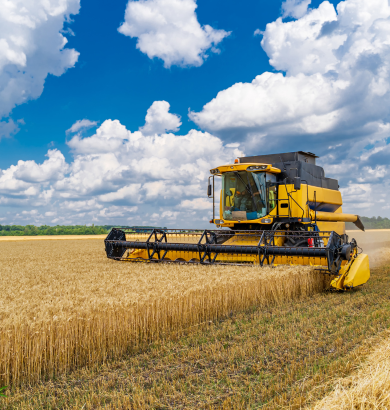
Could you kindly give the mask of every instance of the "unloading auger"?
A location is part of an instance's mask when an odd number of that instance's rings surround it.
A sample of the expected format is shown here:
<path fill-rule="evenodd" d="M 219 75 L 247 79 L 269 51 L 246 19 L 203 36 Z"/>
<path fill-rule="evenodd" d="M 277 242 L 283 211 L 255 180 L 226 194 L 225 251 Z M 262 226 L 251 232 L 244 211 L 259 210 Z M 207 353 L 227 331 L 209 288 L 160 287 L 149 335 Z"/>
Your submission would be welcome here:
<path fill-rule="evenodd" d="M 299 152 L 240 158 L 231 164 L 212 169 L 208 187 L 208 197 L 213 199 L 213 218 L 210 222 L 215 224 L 219 230 L 193 230 L 151 229 L 149 233 L 113 228 L 104 241 L 108 258 L 121 261 L 138 262 L 151 262 L 235 265 L 302 265 L 313 266 L 320 272 L 334 276 L 331 285 L 334 289 L 343 290 L 354 288 L 367 282 L 370 276 L 368 255 L 362 253 L 355 240 L 349 241 L 345 231 L 345 222 L 352 222 L 360 229 L 365 230 L 359 216 L 343 213 L 338 181 L 325 177 L 324 170 L 315 163 L 317 157 L 313 153 Z M 220 196 L 220 218 L 215 217 L 215 177 L 221 177 L 222 188 Z"/>

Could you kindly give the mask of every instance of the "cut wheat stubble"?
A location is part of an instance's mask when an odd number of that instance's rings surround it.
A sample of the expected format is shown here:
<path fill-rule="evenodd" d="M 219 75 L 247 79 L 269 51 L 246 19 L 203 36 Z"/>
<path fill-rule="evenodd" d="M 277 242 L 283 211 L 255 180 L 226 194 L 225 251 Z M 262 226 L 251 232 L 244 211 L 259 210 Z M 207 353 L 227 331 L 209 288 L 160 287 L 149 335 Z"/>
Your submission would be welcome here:
<path fill-rule="evenodd" d="M 336 381 L 334 391 L 312 407 L 313 410 L 345 410 L 350 409 L 354 410 L 385 409 L 390 409 L 390 338 L 387 338 L 377 346 L 373 353 L 366 358 L 365 362 L 361 365 L 359 370 L 349 377 L 340 379 Z"/>

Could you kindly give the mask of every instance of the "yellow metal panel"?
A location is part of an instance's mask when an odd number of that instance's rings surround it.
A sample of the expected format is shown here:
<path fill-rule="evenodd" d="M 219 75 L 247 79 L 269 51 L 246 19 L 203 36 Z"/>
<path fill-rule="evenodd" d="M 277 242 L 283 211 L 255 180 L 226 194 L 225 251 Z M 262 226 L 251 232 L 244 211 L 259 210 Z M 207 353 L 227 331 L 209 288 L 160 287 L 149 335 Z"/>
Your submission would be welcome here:
<path fill-rule="evenodd" d="M 343 266 L 338 277 L 334 279 L 331 283 L 331 287 L 338 290 L 346 290 L 364 284 L 369 280 L 370 276 L 370 272 L 368 255 L 364 254 L 361 254 L 354 258 L 347 264 Z"/>
<path fill-rule="evenodd" d="M 316 193 L 316 202 L 319 203 L 325 203 L 339 205 L 341 206 L 343 204 L 342 199 L 341 192 L 324 188 L 312 186 L 309 185 L 308 190 L 309 201 L 314 203 L 314 197 L 315 197 L 314 193 Z"/>
<path fill-rule="evenodd" d="M 310 186 L 306 184 L 302 184 L 301 189 L 297 191 L 294 190 L 294 187 L 292 184 L 280 185 L 278 193 L 279 203 L 279 215 L 283 217 L 306 218 L 310 218 L 314 221 L 314 212 L 310 210 L 307 203 L 310 202 L 314 202 L 314 193 L 316 193 L 316 204 L 323 203 L 341 206 L 334 212 L 317 212 L 317 219 L 321 219 L 331 221 L 344 221 L 343 217 L 333 218 L 333 215 L 340 214 L 341 210 L 342 200 L 340 192 L 323 188 Z M 281 205 L 290 203 L 290 216 L 289 213 L 288 208 L 282 208 Z M 350 221 L 353 217 L 346 214 L 341 215 L 348 215 L 346 218 Z M 287 191 L 290 195 L 290 200 L 287 193 Z M 275 209 L 271 214 L 276 213 Z M 318 217 L 320 213 L 323 217 Z"/>
<path fill-rule="evenodd" d="M 305 218 L 309 218 L 307 203 L 307 185 L 303 183 L 300 190 L 294 192 L 294 185 L 290 184 L 285 185 L 280 185 L 278 193 L 279 203 L 279 215 L 282 217 Z M 282 208 L 282 204 L 287 204 L 290 203 L 290 216 L 289 213 L 289 208 Z M 287 191 L 290 195 L 290 200 L 287 193 Z"/>
<path fill-rule="evenodd" d="M 287 204 L 287 206 L 289 202 L 288 200 L 288 196 L 286 192 L 286 186 L 284 185 L 279 185 L 278 196 L 279 202 L 278 200 L 279 216 L 284 217 L 289 217 L 289 211 L 288 207 L 286 208 L 281 208 L 282 204 Z"/>
<path fill-rule="evenodd" d="M 352 288 L 364 284 L 369 280 L 370 276 L 369 259 L 367 254 L 360 254 L 354 261 L 344 282 L 344 288 Z"/>
<path fill-rule="evenodd" d="M 343 222 L 331 222 L 321 221 L 317 221 L 317 224 L 320 231 L 334 231 L 338 234 L 341 235 L 345 234 L 345 223 Z"/>

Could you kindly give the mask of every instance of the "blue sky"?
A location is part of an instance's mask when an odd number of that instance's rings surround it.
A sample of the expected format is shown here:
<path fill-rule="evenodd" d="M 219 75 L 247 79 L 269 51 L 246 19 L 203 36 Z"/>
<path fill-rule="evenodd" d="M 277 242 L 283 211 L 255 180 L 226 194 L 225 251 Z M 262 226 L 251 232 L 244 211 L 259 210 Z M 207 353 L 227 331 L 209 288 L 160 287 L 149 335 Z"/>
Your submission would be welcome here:
<path fill-rule="evenodd" d="M 49 0 L 52 9 L 45 9 L 40 0 L 20 0 L 5 16 L 0 35 L 12 47 L 12 38 L 34 38 L 35 44 L 15 45 L 14 54 L 0 50 L 0 93 L 13 81 L 21 83 L 16 93 L 3 92 L 2 120 L 16 123 L 13 132 L 5 132 L 0 140 L 0 223 L 152 223 L 159 216 L 162 222 L 170 225 L 187 221 L 185 209 L 191 209 L 194 223 L 203 224 L 208 218 L 208 203 L 202 196 L 208 168 L 242 153 L 250 155 L 299 149 L 321 154 L 328 176 L 339 178 L 346 198 L 346 210 L 368 215 L 390 215 L 386 196 L 381 197 L 379 205 L 368 200 L 387 176 L 388 115 L 388 66 L 386 45 L 390 11 L 387 0 L 374 0 L 369 8 L 363 0 L 348 0 L 344 2 L 331 1 L 289 0 L 283 1 L 247 0 L 239 3 L 231 0 L 155 0 L 106 2 L 85 0 L 66 0 L 62 10 L 58 0 Z M 136 43 L 161 29 L 138 19 L 134 3 L 164 14 L 164 7 L 197 4 L 195 19 L 201 30 L 209 24 L 212 35 L 221 37 L 214 45 L 220 52 L 213 52 L 210 46 L 198 53 L 197 64 L 181 49 L 164 60 L 147 54 L 161 55 L 160 44 L 150 40 L 141 52 Z M 94 148 L 88 153 L 86 146 L 100 145 L 95 133 L 99 126 L 104 139 L 127 141 L 124 132 L 134 133 L 144 126 L 146 113 L 153 103 L 165 101 L 170 105 L 156 104 L 150 115 L 155 136 L 143 134 L 142 157 L 120 157 L 117 143 L 112 151 Z M 162 167 L 175 163 L 182 170 L 203 163 L 195 178 L 184 179 L 182 192 L 168 194 L 170 177 Z M 130 163 L 141 159 L 155 158 L 161 176 L 131 171 Z M 97 175 L 86 165 L 87 155 L 101 155 L 100 162 L 110 168 L 106 175 Z M 174 152 L 177 145 L 184 146 L 179 162 L 171 151 L 161 158 L 159 144 L 173 134 L 178 137 L 169 145 Z M 35 18 L 34 12 L 41 7 L 48 19 L 28 29 L 14 15 Z M 68 39 L 65 49 L 74 51 L 64 57 L 62 48 L 42 39 L 61 35 Z M 78 173 L 77 158 L 82 158 L 85 174 L 102 181 L 92 188 Z M 65 132 L 81 119 L 96 122 L 96 126 L 80 128 L 75 133 Z M 191 155 L 200 141 L 208 140 L 215 150 Z M 126 21 L 139 35 L 125 35 L 117 30 Z M 183 191 L 196 179 L 191 193 Z M 186 63 L 171 62 L 179 55 Z M 193 43 L 188 43 L 188 50 L 196 49 Z M 127 219 L 130 211 L 135 219 Z M 58 208 L 66 210 L 59 216 Z M 130 10 L 125 20 L 126 6 Z M 173 42 L 180 34 L 170 37 Z M 204 51 L 209 57 L 201 59 Z M 367 43 L 363 51 L 359 45 Z M 263 34 L 253 35 L 259 29 Z"/>
<path fill-rule="evenodd" d="M 0 168 L 6 168 L 21 159 L 43 161 L 49 145 L 52 141 L 66 156 L 68 151 L 65 141 L 65 131 L 78 120 L 85 118 L 101 122 L 108 118 L 119 119 L 129 130 L 136 130 L 143 123 L 146 111 L 155 100 L 167 100 L 171 105 L 171 110 L 183 118 L 181 130 L 185 132 L 196 126 L 187 117 L 188 109 L 199 110 L 219 92 L 238 82 L 250 82 L 257 74 L 273 69 L 266 54 L 260 46 L 261 37 L 252 35 L 256 29 L 264 30 L 266 25 L 280 17 L 282 1 L 246 0 L 238 6 L 235 0 L 198 0 L 197 16 L 200 23 L 233 32 L 221 45 L 221 54 L 212 56 L 200 67 L 183 68 L 175 66 L 165 70 L 161 58 L 152 60 L 136 49 L 136 40 L 125 36 L 117 30 L 124 17 L 127 0 L 120 0 L 109 4 L 103 1 L 82 0 L 80 13 L 72 17 L 73 22 L 64 26 L 74 31 L 74 36 L 67 35 L 68 47 L 80 52 L 79 62 L 60 77 L 49 75 L 46 80 L 44 91 L 39 98 L 18 106 L 12 111 L 12 118 L 23 119 L 26 123 L 14 138 L 1 140 Z M 320 1 L 314 1 L 311 7 L 318 5 Z"/>

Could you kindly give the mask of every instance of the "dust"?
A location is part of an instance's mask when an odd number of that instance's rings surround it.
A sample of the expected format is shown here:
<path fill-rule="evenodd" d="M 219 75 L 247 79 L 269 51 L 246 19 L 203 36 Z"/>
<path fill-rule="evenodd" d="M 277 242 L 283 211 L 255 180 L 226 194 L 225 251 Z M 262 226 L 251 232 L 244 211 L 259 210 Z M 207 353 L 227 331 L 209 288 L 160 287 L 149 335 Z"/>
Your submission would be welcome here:
<path fill-rule="evenodd" d="M 345 231 L 348 235 L 350 241 L 352 238 L 356 239 L 358 246 L 362 248 L 363 252 L 369 255 L 370 262 L 370 266 L 373 267 L 382 265 L 390 260 L 390 230 L 368 230 L 364 232 L 362 231 Z"/>

